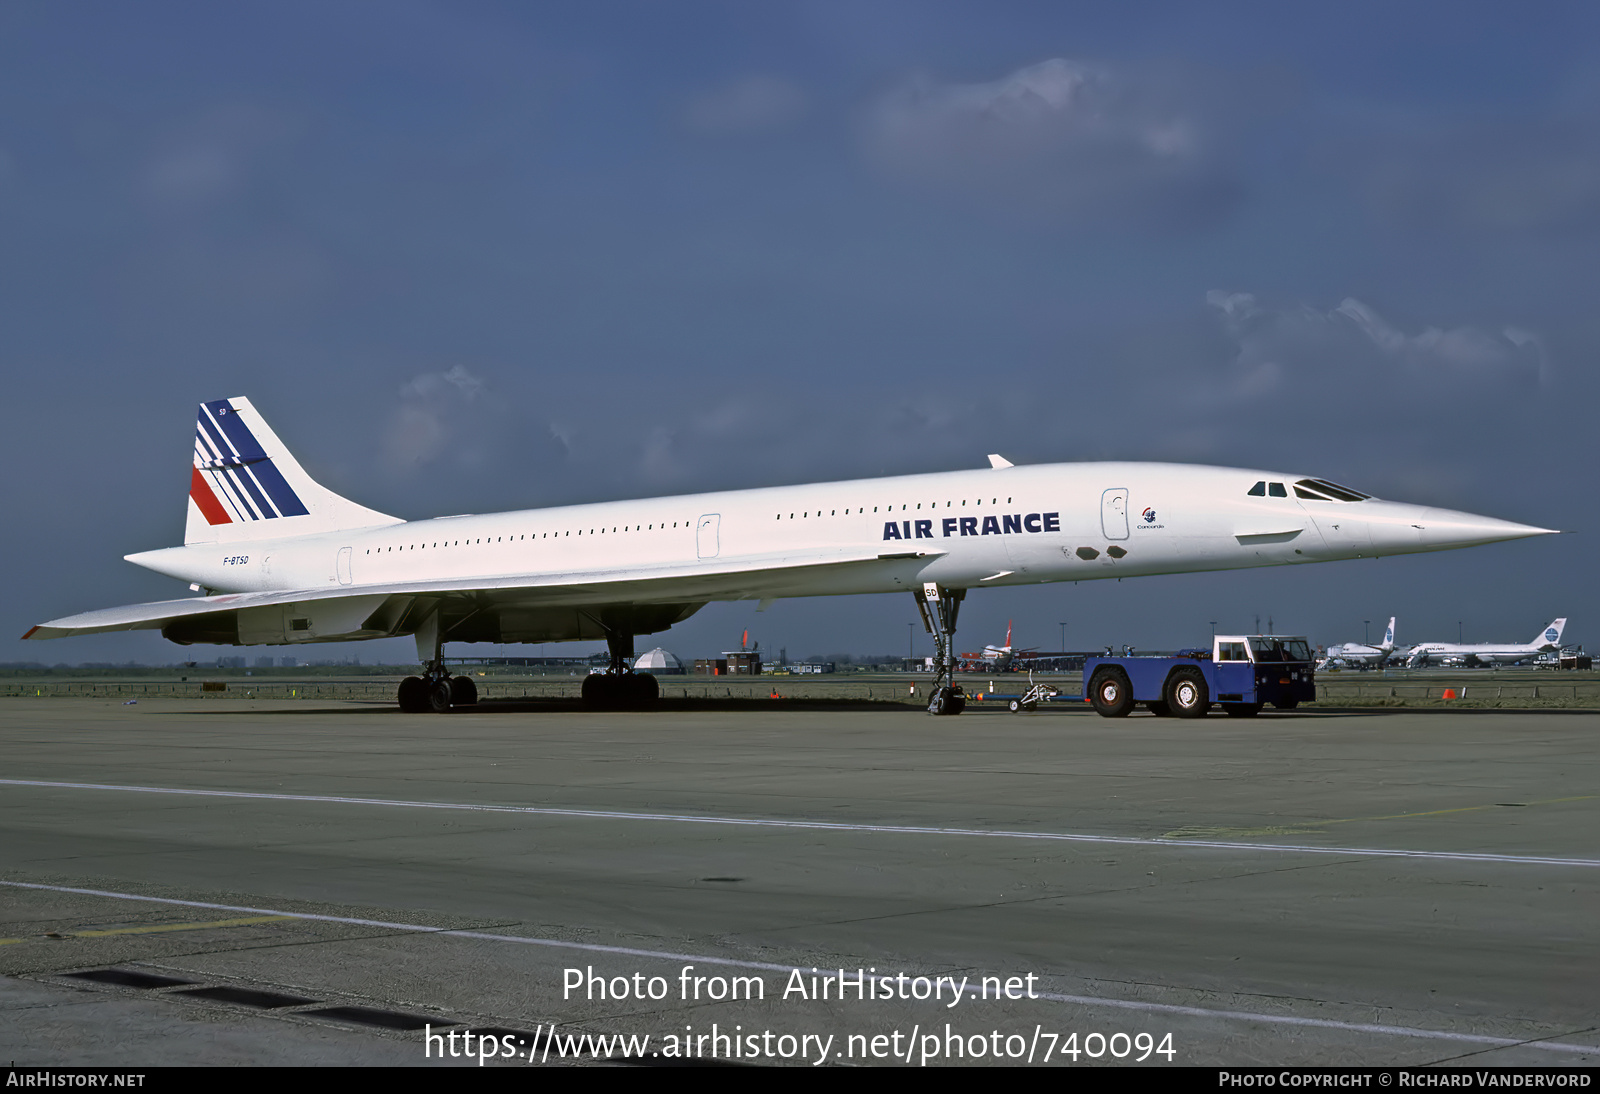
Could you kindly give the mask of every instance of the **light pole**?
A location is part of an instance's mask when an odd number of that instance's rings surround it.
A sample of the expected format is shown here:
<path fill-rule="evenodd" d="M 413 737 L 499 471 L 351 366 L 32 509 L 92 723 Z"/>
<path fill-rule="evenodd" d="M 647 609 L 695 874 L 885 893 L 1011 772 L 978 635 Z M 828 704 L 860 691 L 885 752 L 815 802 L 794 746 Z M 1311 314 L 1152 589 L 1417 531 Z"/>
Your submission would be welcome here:
<path fill-rule="evenodd" d="M 1065 622 L 1060 622 L 1058 625 L 1060 629 L 1060 648 L 1063 653 L 1065 651 L 1064 634 Z"/>
<path fill-rule="evenodd" d="M 1210 621 L 1211 633 L 1214 640 L 1215 638 L 1215 629 L 1218 621 Z"/>
<path fill-rule="evenodd" d="M 1369 638 L 1368 628 L 1370 624 L 1370 620 L 1364 620 L 1364 645 L 1370 645 L 1370 636 Z"/>
<path fill-rule="evenodd" d="M 913 644 L 913 631 L 914 623 L 908 623 L 908 661 L 912 658 Z"/>

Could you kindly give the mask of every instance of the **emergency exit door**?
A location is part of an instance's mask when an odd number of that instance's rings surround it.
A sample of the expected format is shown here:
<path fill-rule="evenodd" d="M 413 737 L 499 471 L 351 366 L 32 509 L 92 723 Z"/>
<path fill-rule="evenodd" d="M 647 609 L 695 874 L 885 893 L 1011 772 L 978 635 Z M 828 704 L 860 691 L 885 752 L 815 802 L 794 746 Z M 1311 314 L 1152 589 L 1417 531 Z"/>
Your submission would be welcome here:
<path fill-rule="evenodd" d="M 1102 522 L 1103 534 L 1107 540 L 1125 540 L 1129 538 L 1129 529 L 1127 509 L 1128 499 L 1128 488 L 1112 488 L 1104 491 L 1102 497 Z"/>

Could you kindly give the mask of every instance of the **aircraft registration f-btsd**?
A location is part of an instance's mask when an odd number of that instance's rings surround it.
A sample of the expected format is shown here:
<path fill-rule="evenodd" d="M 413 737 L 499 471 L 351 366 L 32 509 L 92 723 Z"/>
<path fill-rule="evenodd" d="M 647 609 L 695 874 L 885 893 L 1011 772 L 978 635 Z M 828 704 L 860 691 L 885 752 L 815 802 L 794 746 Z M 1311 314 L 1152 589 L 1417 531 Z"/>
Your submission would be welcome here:
<path fill-rule="evenodd" d="M 190 583 L 196 597 L 93 611 L 37 625 L 25 637 L 34 639 L 151 628 L 177 643 L 290 645 L 413 635 L 424 670 L 399 688 L 402 709 L 443 711 L 476 698 L 470 679 L 448 676 L 442 653 L 444 642 L 525 642 L 606 639 L 611 671 L 585 680 L 584 699 L 594 705 L 646 705 L 657 697 L 654 678 L 630 672 L 634 636 L 665 630 L 712 601 L 896 592 L 912 594 L 937 648 L 930 712 L 959 713 L 966 699 L 952 678 L 951 638 L 969 589 L 1305 563 L 1441 550 L 1546 534 L 1551 530 L 1443 509 L 1384 501 L 1321 479 L 1285 473 L 1174 464 L 1111 462 L 1016 466 L 993 454 L 984 469 L 745 490 L 406 521 L 362 507 L 313 482 L 245 397 L 200 405 L 183 545 L 126 555 L 127 561 Z"/>

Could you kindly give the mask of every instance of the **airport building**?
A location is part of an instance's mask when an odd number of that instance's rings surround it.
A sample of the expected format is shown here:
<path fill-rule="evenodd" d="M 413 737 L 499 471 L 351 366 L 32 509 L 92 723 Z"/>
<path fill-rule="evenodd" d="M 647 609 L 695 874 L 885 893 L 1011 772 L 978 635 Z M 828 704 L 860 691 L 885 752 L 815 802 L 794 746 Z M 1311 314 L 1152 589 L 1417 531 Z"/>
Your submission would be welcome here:
<path fill-rule="evenodd" d="M 721 657 L 713 659 L 697 659 L 694 664 L 694 672 L 698 675 L 759 675 L 763 669 L 758 652 L 752 651 L 725 651 Z"/>
<path fill-rule="evenodd" d="M 682 663 L 676 656 L 662 648 L 658 647 L 638 656 L 634 665 L 634 671 L 638 673 L 649 673 L 655 675 L 680 675 L 685 671 Z"/>

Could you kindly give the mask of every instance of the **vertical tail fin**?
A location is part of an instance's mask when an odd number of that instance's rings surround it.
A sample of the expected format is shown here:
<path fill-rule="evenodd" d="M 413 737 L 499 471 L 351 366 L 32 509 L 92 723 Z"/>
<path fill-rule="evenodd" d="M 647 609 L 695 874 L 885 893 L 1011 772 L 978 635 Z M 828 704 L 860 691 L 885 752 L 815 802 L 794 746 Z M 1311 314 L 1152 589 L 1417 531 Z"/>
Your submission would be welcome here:
<path fill-rule="evenodd" d="M 1395 639 L 1395 627 L 1396 617 L 1390 617 L 1381 648 L 1385 650 L 1393 650 Z"/>
<path fill-rule="evenodd" d="M 1554 646 L 1559 647 L 1567 618 L 1562 617 L 1553 621 L 1529 644 L 1535 646 Z"/>
<path fill-rule="evenodd" d="M 311 479 L 247 399 L 241 397 L 199 404 L 184 544 L 195 544 L 289 537 L 343 529 L 399 523 L 398 519 L 366 508 L 333 493 Z"/>

